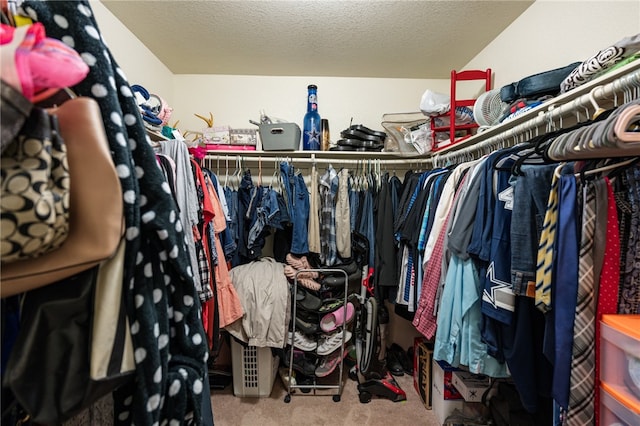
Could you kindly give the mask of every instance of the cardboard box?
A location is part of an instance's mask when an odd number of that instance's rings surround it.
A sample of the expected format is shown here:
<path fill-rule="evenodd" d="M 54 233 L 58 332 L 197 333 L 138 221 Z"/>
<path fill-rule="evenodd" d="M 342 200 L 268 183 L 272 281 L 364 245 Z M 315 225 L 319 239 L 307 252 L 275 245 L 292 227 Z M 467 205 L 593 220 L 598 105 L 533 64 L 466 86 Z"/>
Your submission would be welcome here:
<path fill-rule="evenodd" d="M 462 410 L 464 406 L 464 401 L 461 394 L 456 389 L 452 382 L 452 373 L 460 370 L 451 366 L 447 363 L 443 361 L 438 361 L 434 359 L 432 363 L 432 408 L 440 424 L 444 424 L 447 417 L 456 409 Z"/>
<path fill-rule="evenodd" d="M 475 374 L 465 371 L 454 371 L 452 374 L 452 381 L 454 386 L 466 402 L 482 402 L 482 397 L 485 392 L 491 385 L 490 379 L 488 376 Z"/>
<path fill-rule="evenodd" d="M 432 363 L 433 353 L 432 345 L 423 337 L 416 337 L 414 340 L 414 358 L 413 356 L 414 369 L 413 380 L 415 389 L 424 405 L 427 409 L 431 409 L 432 405 L 431 396 Z"/>

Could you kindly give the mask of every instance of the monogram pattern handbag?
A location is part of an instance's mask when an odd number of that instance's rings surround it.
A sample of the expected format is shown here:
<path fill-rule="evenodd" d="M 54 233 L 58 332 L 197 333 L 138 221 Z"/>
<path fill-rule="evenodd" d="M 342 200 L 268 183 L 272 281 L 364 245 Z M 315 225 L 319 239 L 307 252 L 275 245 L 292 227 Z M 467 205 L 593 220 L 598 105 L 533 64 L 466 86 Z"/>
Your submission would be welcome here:
<path fill-rule="evenodd" d="M 14 127 L 15 135 L 2 133 L 4 150 L 0 159 L 0 215 L 0 255 L 3 264 L 10 262 L 38 257 L 59 247 L 65 241 L 69 228 L 69 198 L 70 182 L 66 146 L 58 130 L 57 118 L 41 108 L 32 107 L 25 118 L 24 111 L 11 107 L 16 104 L 9 99 L 13 97 L 21 97 L 21 94 L 2 83 L 2 115 L 11 114 L 25 121 L 21 128 Z"/>

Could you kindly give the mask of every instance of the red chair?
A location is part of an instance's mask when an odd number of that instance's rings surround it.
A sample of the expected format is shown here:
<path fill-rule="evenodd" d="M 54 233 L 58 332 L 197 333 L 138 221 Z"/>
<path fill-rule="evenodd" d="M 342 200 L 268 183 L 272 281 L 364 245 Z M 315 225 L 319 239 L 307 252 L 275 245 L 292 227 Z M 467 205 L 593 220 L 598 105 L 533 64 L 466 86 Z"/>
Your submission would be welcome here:
<path fill-rule="evenodd" d="M 447 113 L 435 116 L 430 120 L 433 142 L 433 147 L 432 152 L 448 147 L 465 139 L 473 135 L 472 130 L 480 126 L 476 122 L 456 125 L 456 107 L 467 107 L 472 110 L 477 99 L 457 99 L 456 95 L 458 82 L 463 81 L 484 80 L 485 84 L 485 91 L 491 90 L 491 77 L 492 73 L 490 68 L 484 70 L 469 70 L 457 72 L 454 70 L 451 71 L 451 78 L 450 109 Z M 437 148 L 437 133 L 449 132 L 449 143 L 443 144 L 440 142 L 441 146 Z M 433 119 L 439 117 L 449 117 L 449 124 L 446 126 L 436 126 L 435 119 Z M 464 135 L 456 138 L 456 132 L 464 132 Z"/>

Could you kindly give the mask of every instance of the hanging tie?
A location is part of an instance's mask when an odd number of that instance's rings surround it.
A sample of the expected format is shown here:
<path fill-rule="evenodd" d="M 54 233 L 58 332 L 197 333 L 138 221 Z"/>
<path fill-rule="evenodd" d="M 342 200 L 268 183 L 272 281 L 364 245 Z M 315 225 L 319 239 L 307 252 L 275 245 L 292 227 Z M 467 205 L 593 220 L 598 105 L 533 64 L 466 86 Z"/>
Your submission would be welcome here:
<path fill-rule="evenodd" d="M 594 274 L 594 245 L 596 210 L 596 202 L 595 189 L 592 183 L 588 183 L 583 189 L 582 231 L 579 255 L 578 274 L 579 278 L 577 302 L 574 324 L 574 335 L 571 366 L 569 407 L 567 415 L 567 425 L 589 425 L 594 424 L 595 370 L 595 290 L 596 286 Z"/>
<path fill-rule="evenodd" d="M 573 173 L 560 177 L 558 200 L 558 226 L 553 284 L 555 293 L 553 302 L 555 342 L 552 396 L 563 410 L 567 410 L 569 403 L 571 364 L 571 357 L 574 338 L 574 322 L 578 289 L 578 263 L 579 249 L 578 232 L 579 226 L 578 213 L 576 208 L 577 198 L 577 182 Z"/>
<path fill-rule="evenodd" d="M 555 172 L 552 180 L 542 232 L 538 250 L 537 261 L 535 301 L 536 307 L 543 312 L 550 310 L 551 304 L 551 286 L 553 255 L 558 208 L 558 186 L 559 178 Z"/>

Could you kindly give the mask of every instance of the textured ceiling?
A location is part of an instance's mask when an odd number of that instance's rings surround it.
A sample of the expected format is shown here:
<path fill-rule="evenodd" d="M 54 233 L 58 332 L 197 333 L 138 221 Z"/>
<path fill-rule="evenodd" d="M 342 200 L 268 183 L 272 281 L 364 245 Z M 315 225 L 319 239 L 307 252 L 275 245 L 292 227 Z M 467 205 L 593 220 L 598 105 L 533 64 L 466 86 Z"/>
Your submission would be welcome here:
<path fill-rule="evenodd" d="M 174 74 L 225 74 L 248 75 L 411 78 L 448 78 L 452 69 L 459 69 L 465 65 L 531 5 L 534 1 L 436 1 L 432 0 L 412 1 L 312 0 L 298 1 L 175 1 L 102 0 L 103 4 L 151 50 Z"/>

